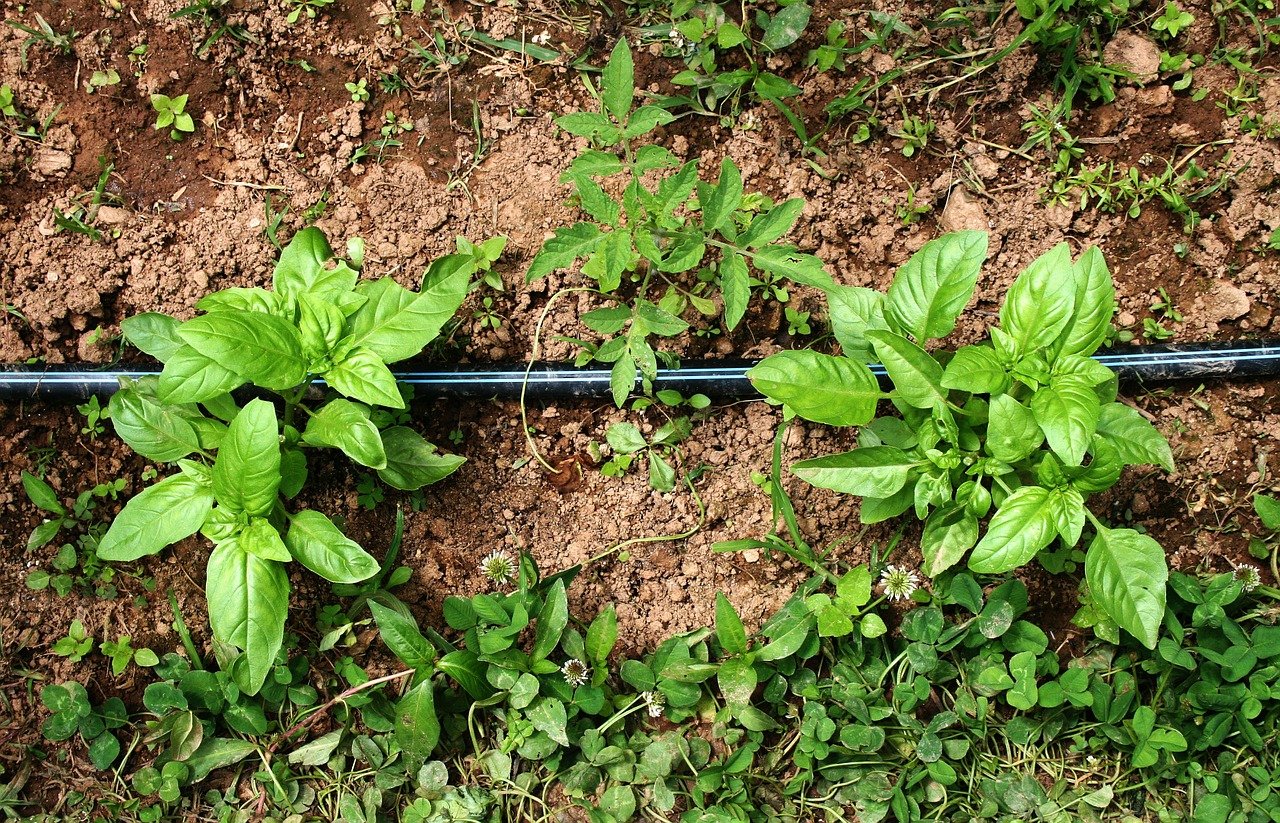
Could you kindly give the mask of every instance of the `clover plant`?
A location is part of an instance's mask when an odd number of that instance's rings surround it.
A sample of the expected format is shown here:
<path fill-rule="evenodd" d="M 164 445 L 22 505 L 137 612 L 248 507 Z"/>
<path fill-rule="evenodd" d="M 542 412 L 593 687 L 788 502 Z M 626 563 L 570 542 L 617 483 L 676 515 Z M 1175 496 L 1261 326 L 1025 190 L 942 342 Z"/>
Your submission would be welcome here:
<path fill-rule="evenodd" d="M 533 260 L 526 277 L 530 282 L 585 259 L 581 270 L 605 295 L 616 296 L 625 279 L 638 284 L 631 303 L 587 312 L 581 321 L 607 340 L 598 345 L 582 341 L 590 359 L 613 364 L 612 385 L 615 402 L 621 406 L 640 376 L 647 382 L 656 376 L 659 358 L 672 364 L 673 356 L 653 350 L 650 336 L 673 337 L 690 328 L 681 315 L 689 305 L 707 317 L 723 314 L 725 329 L 733 330 L 744 317 L 752 291 L 778 276 L 821 288 L 834 285 L 817 257 L 776 242 L 793 226 L 805 203 L 797 198 L 776 205 L 757 195 L 745 194 L 741 172 L 731 159 L 724 159 L 715 185 L 700 181 L 696 160 L 681 164 L 669 150 L 656 145 L 633 146 L 633 142 L 674 117 L 653 104 L 632 108 L 635 89 L 632 55 L 625 41 L 618 42 L 601 76 L 601 111 L 570 113 L 555 119 L 558 126 L 573 134 L 590 138 L 596 146 L 577 156 L 560 180 L 573 185 L 578 205 L 591 219 L 557 229 Z M 609 195 L 599 181 L 621 175 L 621 200 Z M 675 276 L 694 272 L 693 283 L 680 284 Z M 710 296 L 718 289 L 722 297 L 722 309 Z M 762 273 L 762 279 L 752 278 L 752 268 Z M 658 177 L 654 173 L 673 169 L 673 173 Z"/>
<path fill-rule="evenodd" d="M 127 340 L 165 363 L 161 374 L 124 382 L 108 406 L 115 431 L 140 455 L 179 469 L 131 499 L 100 541 L 99 558 L 125 562 L 156 552 L 199 531 L 216 545 L 208 561 L 206 587 L 214 639 L 240 651 L 232 670 L 245 692 L 259 691 L 282 644 L 290 588 L 285 563 L 293 559 L 333 583 L 352 584 L 377 574 L 380 564 L 318 510 L 289 511 L 284 502 L 295 497 L 307 482 L 309 449 L 334 447 L 396 489 L 412 490 L 446 477 L 464 461 L 460 456 L 442 455 L 418 433 L 405 425 L 379 425 L 373 407 L 404 408 L 404 399 L 387 364 L 418 354 L 457 310 L 482 259 L 468 253 L 446 256 L 429 265 L 418 293 L 404 288 L 388 277 L 359 281 L 362 243 L 348 243 L 352 261 L 336 259 L 322 231 L 307 227 L 283 249 L 273 275 L 273 288 L 230 288 L 205 296 L 196 306 L 202 314 L 184 322 L 160 313 L 139 314 L 121 324 Z M 230 393 L 248 385 L 259 394 L 241 405 Z M 317 376 L 339 396 L 327 399 L 311 385 Z"/>
<path fill-rule="evenodd" d="M 1089 597 L 1106 616 L 1153 648 L 1163 614 L 1167 569 L 1163 550 L 1152 537 L 1134 530 L 1108 528 L 1084 505 L 1087 497 L 1115 485 L 1127 465 L 1150 464 L 1174 470 L 1169 443 L 1136 409 L 1117 401 L 1116 375 L 1090 356 L 1107 336 L 1115 306 L 1114 287 L 1100 251 L 1091 247 L 1073 264 L 1067 245 L 1061 244 L 1031 263 L 1013 284 L 988 341 L 951 352 L 925 350 L 930 341 L 948 336 L 972 294 L 988 249 L 984 232 L 956 232 L 928 243 L 897 272 L 887 293 L 839 285 L 827 289 L 832 327 L 845 356 L 806 351 L 783 352 L 767 358 L 748 373 L 756 388 L 804 419 L 836 426 L 860 426 L 858 449 L 794 463 L 792 472 L 813 485 L 862 497 L 862 522 L 879 522 L 911 510 L 925 523 L 921 544 L 925 573 L 934 577 L 966 559 L 971 571 L 994 575 L 1014 570 L 1038 557 L 1049 566 L 1079 543 L 1087 523 L 1094 533 L 1083 561 Z M 885 392 L 866 363 L 874 359 L 883 363 L 891 389 Z M 887 398 L 899 415 L 877 416 L 877 406 Z"/>

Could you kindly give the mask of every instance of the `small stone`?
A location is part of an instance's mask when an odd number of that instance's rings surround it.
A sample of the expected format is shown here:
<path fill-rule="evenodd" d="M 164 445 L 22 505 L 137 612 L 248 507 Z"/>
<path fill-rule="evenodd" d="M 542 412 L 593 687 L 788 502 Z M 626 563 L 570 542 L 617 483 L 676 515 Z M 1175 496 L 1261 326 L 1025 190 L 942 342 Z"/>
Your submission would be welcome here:
<path fill-rule="evenodd" d="M 957 186 L 951 191 L 941 217 L 940 224 L 943 231 L 949 232 L 966 230 L 987 231 L 990 227 L 986 214 L 982 206 L 972 198 L 963 186 Z"/>
<path fill-rule="evenodd" d="M 1251 301 L 1245 292 L 1227 281 L 1219 280 L 1203 298 L 1205 318 L 1211 322 L 1220 322 L 1238 319 L 1248 314 L 1252 307 Z"/>
<path fill-rule="evenodd" d="M 1161 50 L 1152 40 L 1127 31 L 1120 31 L 1107 45 L 1104 50 L 1104 62 L 1108 65 L 1123 69 L 1134 75 L 1136 82 L 1140 85 L 1145 85 L 1153 81 L 1158 77 L 1161 61 Z"/>

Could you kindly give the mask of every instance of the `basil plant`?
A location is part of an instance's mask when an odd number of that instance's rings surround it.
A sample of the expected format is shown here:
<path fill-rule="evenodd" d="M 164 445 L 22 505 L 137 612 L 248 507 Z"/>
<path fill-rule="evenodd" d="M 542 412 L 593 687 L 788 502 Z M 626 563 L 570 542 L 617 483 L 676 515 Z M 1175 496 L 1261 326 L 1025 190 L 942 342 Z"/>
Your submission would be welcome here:
<path fill-rule="evenodd" d="M 1155 539 L 1134 530 L 1105 526 L 1086 506 L 1087 498 L 1114 485 L 1128 465 L 1149 464 L 1174 470 L 1168 441 L 1135 409 L 1117 400 L 1117 376 L 1090 356 L 1108 337 L 1115 306 L 1113 282 L 1099 249 L 1089 248 L 1074 263 L 1064 243 L 1032 262 L 1013 284 L 987 341 L 951 352 L 925 350 L 930 341 L 948 336 L 971 297 L 988 249 L 985 232 L 956 232 L 928 243 L 897 271 L 887 293 L 840 285 L 828 290 L 831 324 L 844 356 L 805 351 L 783 352 L 767 358 L 748 373 L 756 388 L 802 418 L 832 426 L 859 426 L 859 449 L 794 463 L 791 471 L 812 485 L 862 497 L 861 520 L 873 524 L 912 510 L 925 524 L 921 540 L 925 574 L 935 576 L 966 560 L 972 572 L 1000 575 L 1037 559 L 1050 570 L 1067 566 L 1087 527 L 1093 534 L 1083 558 L 1090 607 L 1111 627 L 1124 628 L 1149 648 L 1155 646 L 1164 611 L 1167 568 L 1164 552 Z M 882 362 L 892 388 L 885 392 L 867 363 Z M 877 416 L 880 401 L 888 400 L 898 415 Z"/>
<path fill-rule="evenodd" d="M 165 364 L 160 375 L 122 381 L 108 408 L 118 435 L 139 454 L 178 469 L 129 500 L 100 542 L 97 556 L 109 561 L 130 561 L 156 552 L 199 531 L 215 544 L 207 566 L 206 591 L 213 635 L 238 683 L 248 694 L 259 691 L 282 646 L 290 589 L 285 563 L 293 560 L 334 583 L 356 583 L 377 573 L 379 563 L 318 510 L 290 511 L 285 502 L 299 494 L 308 477 L 308 451 L 335 447 L 397 489 L 412 490 L 446 477 L 460 466 L 464 458 L 439 453 L 421 435 L 374 408 L 405 409 L 405 400 L 388 365 L 421 352 L 458 309 L 477 270 L 489 268 L 494 241 L 433 262 L 416 293 L 387 278 L 360 281 L 362 242 L 348 243 L 349 260 L 337 259 L 323 233 L 314 227 L 300 231 L 283 251 L 273 273 L 273 288 L 228 288 L 198 301 L 199 316 L 184 322 L 160 313 L 139 314 L 121 323 L 126 340 Z M 313 400 L 317 376 L 338 396 Z M 253 386 L 255 398 L 241 404 L 231 392 Z"/>

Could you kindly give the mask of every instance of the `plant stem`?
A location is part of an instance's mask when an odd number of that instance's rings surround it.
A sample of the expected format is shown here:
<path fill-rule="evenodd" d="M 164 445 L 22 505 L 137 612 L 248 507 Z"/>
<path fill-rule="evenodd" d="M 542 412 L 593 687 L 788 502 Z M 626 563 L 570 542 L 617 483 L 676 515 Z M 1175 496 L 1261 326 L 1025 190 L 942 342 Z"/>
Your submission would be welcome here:
<path fill-rule="evenodd" d="M 268 759 L 280 746 L 296 733 L 310 727 L 333 706 L 361 692 L 381 684 L 403 678 L 416 673 L 416 669 L 408 669 L 388 675 L 370 680 L 345 690 L 319 707 L 304 719 L 299 721 L 286 731 L 281 734 L 267 749 L 265 753 Z"/>

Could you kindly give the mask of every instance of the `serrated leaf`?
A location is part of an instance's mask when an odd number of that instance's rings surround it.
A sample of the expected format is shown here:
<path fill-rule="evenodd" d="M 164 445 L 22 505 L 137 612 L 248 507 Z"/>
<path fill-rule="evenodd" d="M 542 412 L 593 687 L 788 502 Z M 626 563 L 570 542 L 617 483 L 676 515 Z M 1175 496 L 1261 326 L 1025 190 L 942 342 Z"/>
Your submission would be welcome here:
<path fill-rule="evenodd" d="M 724 317 L 726 329 L 733 330 L 740 323 L 748 308 L 750 297 L 750 281 L 748 269 L 745 260 L 736 252 L 727 250 L 720 266 L 721 287 L 724 304 Z"/>
<path fill-rule="evenodd" d="M 801 198 L 792 198 L 777 205 L 754 218 L 748 228 L 739 239 L 741 245 L 746 248 L 755 249 L 776 241 L 786 234 L 793 226 L 803 210 L 806 202 Z"/>
<path fill-rule="evenodd" d="M 573 226 L 557 228 L 554 237 L 546 241 L 542 248 L 534 258 L 526 276 L 526 281 L 530 282 L 556 270 L 570 267 L 577 259 L 589 256 L 602 236 L 599 228 L 589 223 L 578 223 Z"/>
<path fill-rule="evenodd" d="M 634 71 L 631 51 L 625 39 L 620 39 L 616 44 L 601 74 L 601 96 L 605 109 L 620 123 L 625 121 L 630 111 L 634 94 Z"/>
<path fill-rule="evenodd" d="M 708 233 L 720 230 L 730 219 L 743 200 L 743 183 L 740 170 L 729 157 L 723 159 L 717 184 L 713 187 L 701 185 L 699 197 L 703 227 Z"/>
<path fill-rule="evenodd" d="M 864 425 L 874 417 L 876 405 L 884 396 L 875 377 L 865 365 L 856 361 L 806 350 L 781 352 L 770 356 L 748 371 L 747 375 L 757 390 L 772 399 L 782 402 L 803 418 L 835 426 Z"/>

